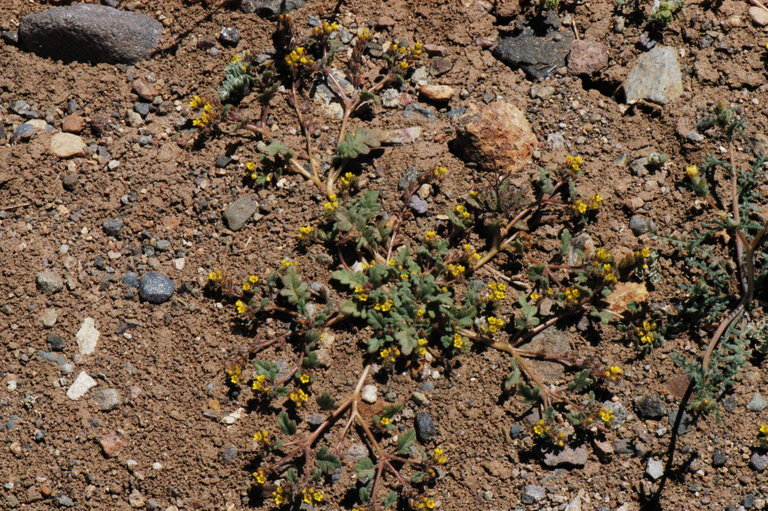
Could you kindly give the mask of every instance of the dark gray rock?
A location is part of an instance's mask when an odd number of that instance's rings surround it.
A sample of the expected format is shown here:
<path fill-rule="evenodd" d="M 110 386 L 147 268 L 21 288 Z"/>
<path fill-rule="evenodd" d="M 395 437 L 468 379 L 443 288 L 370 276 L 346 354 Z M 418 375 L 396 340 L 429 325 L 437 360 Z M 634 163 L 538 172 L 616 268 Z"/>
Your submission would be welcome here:
<path fill-rule="evenodd" d="M 691 415 L 684 411 L 681 420 L 677 433 L 681 435 L 685 434 L 689 432 L 694 419 Z M 669 411 L 668 418 L 668 423 L 670 427 L 673 427 L 677 413 L 676 409 Z"/>
<path fill-rule="evenodd" d="M 510 429 L 510 435 L 513 439 L 517 439 L 521 437 L 524 433 L 524 429 L 523 428 L 520 424 L 516 423 L 516 424 L 512 425 Z"/>
<path fill-rule="evenodd" d="M 430 73 L 434 76 L 440 76 L 446 73 L 452 69 L 452 64 L 451 60 L 445 57 L 438 56 L 431 59 L 430 68 Z"/>
<path fill-rule="evenodd" d="M 101 411 L 110 411 L 118 407 L 122 404 L 122 396 L 119 390 L 111 388 L 95 391 L 91 396 Z"/>
<path fill-rule="evenodd" d="M 415 428 L 417 437 L 420 442 L 425 443 L 429 442 L 436 434 L 436 430 L 433 419 L 429 413 L 425 412 L 418 412 L 415 417 Z"/>
<path fill-rule="evenodd" d="M 252 196 L 242 196 L 229 205 L 223 212 L 223 217 L 228 228 L 233 231 L 238 231 L 243 228 L 246 223 L 258 210 L 258 203 Z"/>
<path fill-rule="evenodd" d="M 0 34 L 0 38 L 5 42 L 10 45 L 14 45 L 14 46 L 18 44 L 18 31 L 2 31 Z"/>
<path fill-rule="evenodd" d="M 539 501 L 544 499 L 546 495 L 546 490 L 544 487 L 537 485 L 526 485 L 523 489 L 521 497 L 521 503 L 528 505 L 533 504 Z"/>
<path fill-rule="evenodd" d="M 131 287 L 138 288 L 139 284 L 138 275 L 134 272 L 127 272 L 123 277 L 122 282 L 123 284 Z"/>
<path fill-rule="evenodd" d="M 533 30 L 526 28 L 518 35 L 502 38 L 499 44 L 493 50 L 493 55 L 502 62 L 514 69 L 520 68 L 524 70 L 528 78 L 532 80 L 539 80 L 549 75 L 554 69 L 565 66 L 573 36 L 568 31 L 556 31 L 542 37 L 535 35 Z"/>
<path fill-rule="evenodd" d="M 21 47 L 42 56 L 65 60 L 118 63 L 133 63 L 149 57 L 160 41 L 163 27 L 160 22 L 144 14 L 118 10 L 108 6 L 88 4 L 76 4 L 76 5 L 57 7 L 41 12 L 30 14 L 21 19 L 19 27 L 19 38 Z"/>
<path fill-rule="evenodd" d="M 435 111 L 431 108 L 422 105 L 417 103 L 411 103 L 404 109 L 403 113 L 403 117 L 407 119 L 417 119 L 422 118 L 432 122 L 436 120 L 436 116 Z"/>
<path fill-rule="evenodd" d="M 712 461 L 712 466 L 716 468 L 724 466 L 727 462 L 728 458 L 727 454 L 724 450 L 720 449 L 716 449 L 713 454 Z"/>
<path fill-rule="evenodd" d="M 144 119 L 150 112 L 150 103 L 142 102 L 135 102 L 134 105 L 134 111 L 139 114 Z"/>
<path fill-rule="evenodd" d="M 668 412 L 663 402 L 659 397 L 653 396 L 638 396 L 634 402 L 636 412 L 639 417 L 645 419 L 658 419 L 664 417 Z"/>
<path fill-rule="evenodd" d="M 152 145 L 153 141 L 153 137 L 150 135 L 142 135 L 137 138 L 137 142 L 139 145 L 144 147 Z"/>
<path fill-rule="evenodd" d="M 630 220 L 629 226 L 633 233 L 637 236 L 639 236 L 643 234 L 656 232 L 657 228 L 654 221 L 638 215 L 634 215 Z"/>
<path fill-rule="evenodd" d="M 225 154 L 221 154 L 216 157 L 215 164 L 217 168 L 226 168 L 232 160 L 233 159 L 229 156 Z"/>
<path fill-rule="evenodd" d="M 30 104 L 23 100 L 17 100 L 12 102 L 11 102 L 8 108 L 11 112 L 21 116 L 23 116 L 32 110 L 32 108 Z"/>
<path fill-rule="evenodd" d="M 255 12 L 262 16 L 276 16 L 282 12 L 283 12 L 282 0 L 241 0 L 240 9 L 246 13 L 251 13 Z M 306 0 L 285 0 L 284 12 L 290 12 L 303 6 L 306 2 Z"/>
<path fill-rule="evenodd" d="M 63 338 L 56 334 L 53 333 L 48 335 L 46 341 L 48 346 L 50 350 L 55 352 L 59 352 L 63 351 L 66 344 L 66 342 Z"/>
<path fill-rule="evenodd" d="M 118 237 L 124 227 L 124 220 L 121 218 L 115 218 L 111 219 L 103 220 L 102 227 L 103 231 L 109 236 Z"/>
<path fill-rule="evenodd" d="M 417 195 L 412 195 L 409 201 L 409 207 L 416 213 L 422 215 L 427 214 L 429 205 L 426 200 L 422 199 Z"/>
<path fill-rule="evenodd" d="M 220 42 L 225 45 L 236 46 L 239 42 L 241 38 L 238 30 L 234 27 L 225 27 L 220 31 L 219 38 Z"/>
<path fill-rule="evenodd" d="M 754 452 L 750 458 L 749 467 L 758 472 L 764 472 L 768 467 L 768 453 L 760 452 Z"/>
<path fill-rule="evenodd" d="M 139 296 L 146 301 L 155 304 L 160 304 L 169 300 L 175 291 L 175 283 L 169 277 L 154 271 L 145 274 L 141 279 L 139 283 Z"/>
<path fill-rule="evenodd" d="M 37 286 L 39 290 L 48 295 L 51 295 L 61 291 L 64 286 L 64 282 L 61 276 L 57 273 L 51 270 L 45 270 L 38 273 L 36 277 Z"/>
<path fill-rule="evenodd" d="M 226 444 L 223 448 L 221 452 L 221 456 L 224 461 L 228 463 L 234 461 L 237 457 L 238 453 L 238 449 L 235 445 L 231 444 Z"/>
<path fill-rule="evenodd" d="M 613 443 L 614 450 L 616 454 L 634 454 L 634 448 L 632 439 L 620 439 Z"/>

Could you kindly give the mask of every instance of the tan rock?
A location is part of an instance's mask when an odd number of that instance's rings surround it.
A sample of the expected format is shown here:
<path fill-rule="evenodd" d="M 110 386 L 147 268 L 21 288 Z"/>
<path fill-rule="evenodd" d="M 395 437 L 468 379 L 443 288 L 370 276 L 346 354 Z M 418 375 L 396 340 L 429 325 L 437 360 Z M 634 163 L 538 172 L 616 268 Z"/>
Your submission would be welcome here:
<path fill-rule="evenodd" d="M 510 103 L 504 102 L 492 102 L 486 106 L 477 114 L 462 117 L 457 128 L 457 142 L 467 160 L 477 163 L 481 168 L 506 173 L 516 173 L 522 171 L 532 160 L 532 153 L 538 145 L 538 141 L 522 111 Z"/>
<path fill-rule="evenodd" d="M 107 457 L 116 457 L 126 446 L 126 444 L 122 437 L 116 432 L 111 432 L 101 437 L 99 441 L 104 453 Z"/>
<path fill-rule="evenodd" d="M 132 90 L 142 99 L 147 101 L 151 101 L 157 96 L 158 92 L 157 87 L 143 78 L 137 78 L 132 85 Z"/>
<path fill-rule="evenodd" d="M 84 121 L 83 117 L 77 114 L 70 114 L 63 119 L 62 124 L 62 131 L 69 133 L 80 133 L 84 128 Z"/>
<path fill-rule="evenodd" d="M 50 146 L 50 150 L 56 157 L 65 158 L 78 155 L 83 155 L 85 152 L 86 145 L 82 138 L 76 135 L 68 133 L 57 133 L 51 137 Z"/>
<path fill-rule="evenodd" d="M 455 92 L 452 87 L 445 85 L 422 85 L 420 88 L 420 92 L 423 97 L 429 100 L 442 102 L 449 101 L 454 96 Z"/>
<path fill-rule="evenodd" d="M 755 24 L 759 26 L 763 26 L 768 25 L 768 11 L 762 8 L 755 6 L 749 7 L 749 14 Z"/>

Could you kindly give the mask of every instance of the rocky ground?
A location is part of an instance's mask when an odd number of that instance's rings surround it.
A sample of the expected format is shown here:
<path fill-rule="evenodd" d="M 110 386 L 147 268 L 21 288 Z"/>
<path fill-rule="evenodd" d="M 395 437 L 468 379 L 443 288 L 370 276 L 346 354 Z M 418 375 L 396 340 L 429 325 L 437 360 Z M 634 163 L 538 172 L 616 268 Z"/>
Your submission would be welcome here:
<path fill-rule="evenodd" d="M 59 24 L 50 2 L 6 2 L 0 5 L 0 323 L 4 349 L 0 351 L 1 505 L 4 509 L 270 509 L 269 503 L 254 497 L 250 475 L 253 431 L 274 424 L 273 414 L 250 407 L 246 395 L 226 385 L 226 365 L 250 339 L 233 326 L 234 310 L 203 292 L 210 271 L 221 268 L 234 275 L 264 274 L 286 257 L 297 261 L 310 280 L 329 282 L 318 252 L 298 250 L 296 229 L 322 217 L 322 199 L 295 174 L 261 190 L 245 180 L 245 164 L 258 154 L 247 139 L 216 138 L 195 146 L 189 98 L 214 91 L 232 54 L 245 49 L 270 54 L 277 1 L 245 0 L 221 6 L 179 1 L 111 0 L 120 10 L 86 8 L 76 29 Z M 399 136 L 363 173 L 369 187 L 380 190 L 393 211 L 400 178 L 411 168 L 448 167 L 445 185 L 413 196 L 410 206 L 418 216 L 406 234 L 416 236 L 496 167 L 519 166 L 522 177 L 561 163 L 567 154 L 584 156 L 584 172 L 575 182 L 582 196 L 603 195 L 605 206 L 584 232 L 592 246 L 658 249 L 663 254 L 660 279 L 648 300 L 661 307 L 679 294 L 675 284 L 689 276 L 654 233 L 686 233 L 698 228 L 698 207 L 681 179 L 684 167 L 725 150 L 695 127 L 718 100 L 732 105 L 747 124 L 747 136 L 736 144 L 736 162 L 744 165 L 757 153 L 767 154 L 766 11 L 747 2 L 688 3 L 658 34 L 609 3 L 564 3 L 559 12 L 533 19 L 531 6 L 481 1 L 388 2 L 343 1 L 338 18 L 342 39 L 360 25 L 376 26 L 382 38 L 425 42 L 428 55 L 402 89 L 386 89 L 371 124 Z M 699 356 L 702 349 L 690 338 L 673 339 L 641 357 L 614 327 L 591 333 L 578 325 L 566 325 L 535 338 L 536 349 L 588 357 L 623 367 L 625 378 L 612 384 L 605 405 L 616 417 L 606 436 L 539 458 L 531 440 L 530 410 L 519 398 L 500 398 L 510 362 L 498 352 L 471 352 L 449 367 L 436 363 L 419 382 L 406 373 L 375 381 L 378 402 L 405 402 L 401 424 L 416 427 L 421 445 L 442 446 L 449 455 L 445 476 L 431 490 L 441 509 L 633 510 L 658 481 L 679 395 L 681 369 L 668 358 L 673 351 Z M 665 491 L 663 509 L 766 509 L 768 454 L 754 446 L 758 426 L 768 422 L 765 361 L 753 357 L 719 407 L 719 415 L 685 422 L 677 459 L 687 463 Z M 351 334 L 340 331 L 318 379 L 335 394 L 344 395 L 356 381 L 364 353 Z M 300 25 L 308 29 L 330 13 L 336 2 L 290 0 Z M 320 94 L 312 105 L 324 130 L 337 124 L 338 104 Z M 273 112 L 273 131 L 297 143 L 295 118 L 287 107 Z M 558 229 L 543 230 L 536 251 L 545 254 L 560 245 Z M 477 112 L 488 121 L 472 131 L 462 116 Z M 565 382 L 563 368 L 541 366 L 554 383 Z M 456 139 L 471 140 L 469 151 L 456 150 Z M 653 154 L 666 154 L 666 161 L 655 165 Z"/>

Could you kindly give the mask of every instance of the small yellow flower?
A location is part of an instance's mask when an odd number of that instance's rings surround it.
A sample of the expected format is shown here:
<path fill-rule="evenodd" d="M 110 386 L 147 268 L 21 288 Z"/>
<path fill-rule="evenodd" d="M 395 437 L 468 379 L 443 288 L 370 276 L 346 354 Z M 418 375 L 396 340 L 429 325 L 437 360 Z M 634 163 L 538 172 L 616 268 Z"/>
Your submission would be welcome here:
<path fill-rule="evenodd" d="M 314 60 L 306 54 L 306 51 L 304 47 L 298 47 L 295 49 L 285 57 L 285 61 L 288 66 L 292 68 L 297 68 L 303 66 L 308 66 L 314 63 Z"/>
<path fill-rule="evenodd" d="M 417 510 L 418 509 L 434 509 L 436 505 L 435 501 L 433 499 L 425 497 L 422 497 L 418 502 L 416 505 Z"/>
<path fill-rule="evenodd" d="M 203 106 L 206 103 L 204 99 L 197 95 L 195 95 L 189 103 L 189 106 L 193 108 L 199 108 Z"/>
<path fill-rule="evenodd" d="M 228 369 L 227 372 L 230 378 L 230 382 L 233 384 L 237 384 L 240 382 L 241 372 L 241 368 L 238 364 L 233 367 Z"/>
<path fill-rule="evenodd" d="M 383 417 L 379 420 L 379 424 L 384 427 L 390 424 L 391 422 L 391 420 L 387 417 Z"/>
<path fill-rule="evenodd" d="M 578 213 L 583 214 L 588 210 L 588 205 L 579 199 L 578 199 L 576 200 L 575 200 L 572 206 L 574 210 L 576 210 Z"/>
<path fill-rule="evenodd" d="M 536 302 L 537 301 L 542 297 L 539 293 L 535 292 L 532 292 L 529 297 L 529 298 L 532 302 Z"/>
<path fill-rule="evenodd" d="M 596 250 L 595 257 L 596 258 L 598 262 L 603 263 L 607 262 L 611 260 L 612 260 L 612 256 L 609 251 L 604 248 L 600 248 Z"/>
<path fill-rule="evenodd" d="M 224 279 L 224 275 L 222 271 L 217 269 L 217 270 L 213 271 L 208 274 L 209 281 L 213 282 L 214 283 L 219 283 L 223 281 Z"/>
<path fill-rule="evenodd" d="M 306 384 L 310 382 L 311 380 L 310 374 L 304 373 L 299 377 L 299 381 L 304 384 Z"/>
<path fill-rule="evenodd" d="M 610 410 L 604 409 L 606 408 L 601 408 L 599 411 L 599 416 L 601 421 L 607 424 L 611 422 L 614 418 L 614 412 Z"/>
<path fill-rule="evenodd" d="M 357 32 L 357 36 L 360 40 L 364 42 L 369 40 L 371 39 L 373 34 L 371 32 L 367 27 L 360 27 Z"/>
<path fill-rule="evenodd" d="M 488 331 L 491 333 L 495 333 L 502 328 L 505 323 L 502 319 L 494 317 L 495 316 L 491 316 L 486 319 L 488 326 Z"/>
<path fill-rule="evenodd" d="M 567 304 L 574 304 L 578 302 L 581 295 L 580 289 L 576 288 L 569 288 L 564 291 L 565 299 Z"/>
<path fill-rule="evenodd" d="M 424 316 L 425 312 L 425 310 L 421 308 L 419 308 L 416 312 L 417 319 L 418 318 L 420 318 Z"/>
<path fill-rule="evenodd" d="M 479 192 L 475 190 L 471 190 L 469 193 L 470 197 L 475 198 L 476 198 L 479 196 Z"/>
<path fill-rule="evenodd" d="M 341 188 L 345 190 L 349 190 L 354 182 L 355 178 L 354 174 L 350 172 L 346 172 L 340 179 Z"/>
<path fill-rule="evenodd" d="M 288 259 L 282 259 L 280 263 L 282 267 L 286 268 L 286 269 L 292 266 L 296 266 L 296 262 L 292 261 Z"/>
<path fill-rule="evenodd" d="M 461 335 L 462 334 L 456 333 L 453 338 L 453 347 L 457 349 L 463 349 L 465 345 L 465 341 L 463 336 Z"/>
<path fill-rule="evenodd" d="M 245 165 L 246 169 L 250 172 L 254 172 L 256 169 L 256 164 L 252 161 L 248 161 Z"/>
<path fill-rule="evenodd" d="M 280 506 L 288 502 L 287 492 L 283 487 L 278 485 L 272 493 L 274 499 L 275 505 Z"/>
<path fill-rule="evenodd" d="M 768 424 L 763 424 L 759 426 L 759 431 L 761 434 L 765 434 L 768 435 Z"/>
<path fill-rule="evenodd" d="M 299 407 L 306 403 L 309 397 L 307 393 L 300 389 L 293 389 L 295 390 L 288 395 L 289 399 L 293 402 Z"/>
<path fill-rule="evenodd" d="M 462 275 L 465 271 L 466 270 L 464 266 L 460 265 L 449 264 L 448 263 L 447 268 L 453 277 L 458 277 Z"/>
<path fill-rule="evenodd" d="M 262 468 L 260 468 L 252 474 L 257 484 L 262 485 L 266 484 L 267 478 L 266 471 Z"/>
<path fill-rule="evenodd" d="M 247 304 L 241 300 L 237 300 L 235 304 L 237 313 L 239 314 L 243 314 L 247 312 L 248 308 Z"/>
<path fill-rule="evenodd" d="M 467 211 L 465 206 L 461 205 L 457 205 L 455 208 L 455 212 L 460 218 L 465 219 L 469 218 L 471 214 Z"/>
<path fill-rule="evenodd" d="M 433 176 L 438 179 L 442 178 L 447 172 L 448 171 L 446 167 L 442 166 L 436 166 L 433 170 Z"/>
<path fill-rule="evenodd" d="M 700 174 L 699 169 L 695 164 L 694 164 L 687 166 L 685 170 L 686 175 L 691 179 L 695 179 L 699 177 Z"/>
<path fill-rule="evenodd" d="M 300 241 L 308 241 L 315 230 L 315 228 L 311 226 L 304 226 L 299 228 L 299 232 L 298 236 L 297 236 Z"/>
<path fill-rule="evenodd" d="M 646 258 L 646 259 L 651 257 L 651 250 L 647 247 L 645 247 L 640 250 L 636 251 L 635 255 L 639 257 Z"/>
<path fill-rule="evenodd" d="M 302 491 L 302 498 L 303 502 L 308 504 L 319 503 L 323 501 L 324 497 L 322 493 L 318 490 L 311 488 L 307 488 Z"/>
<path fill-rule="evenodd" d="M 439 448 L 435 448 L 433 451 L 433 456 L 432 458 L 434 463 L 441 465 L 446 463 L 447 461 L 447 456 L 445 455 L 443 450 Z"/>
<path fill-rule="evenodd" d="M 262 375 L 257 375 L 251 385 L 252 389 L 257 391 L 268 392 L 270 391 L 270 387 L 266 384 L 268 383 L 265 375 L 261 374 Z"/>
<path fill-rule="evenodd" d="M 354 292 L 360 294 L 358 293 L 363 293 L 364 289 L 364 287 L 360 285 L 356 285 L 354 289 Z"/>
<path fill-rule="evenodd" d="M 612 381 L 616 381 L 618 379 L 622 377 L 623 371 L 620 367 L 616 366 L 610 366 L 603 374 L 604 377 Z"/>
<path fill-rule="evenodd" d="M 253 441 L 260 444 L 269 445 L 270 441 L 269 436 L 269 431 L 264 429 L 253 434 Z"/>
<path fill-rule="evenodd" d="M 575 173 L 579 171 L 583 162 L 583 158 L 580 156 L 566 155 L 566 168 Z"/>
<path fill-rule="evenodd" d="M 423 240 L 427 243 L 431 243 L 435 241 L 439 238 L 435 231 L 427 231 L 424 235 Z"/>
<path fill-rule="evenodd" d="M 358 295 L 358 299 L 359 301 L 364 302 L 368 300 L 368 294 L 364 293 L 362 293 Z"/>
<path fill-rule="evenodd" d="M 599 209 L 603 200 L 602 196 L 598 194 L 596 194 L 590 199 L 589 208 L 591 210 L 595 210 Z"/>
<path fill-rule="evenodd" d="M 390 310 L 393 305 L 393 301 L 391 300 L 387 300 L 386 302 L 379 304 L 378 302 L 374 307 L 374 309 L 378 311 L 386 312 Z"/>
<path fill-rule="evenodd" d="M 408 61 L 404 60 L 399 63 L 399 65 L 400 69 L 404 71 L 408 69 L 410 65 Z"/>
<path fill-rule="evenodd" d="M 507 287 L 505 283 L 493 282 L 488 284 L 488 287 L 491 291 L 488 300 L 496 302 L 505 299 L 506 295 L 505 291 Z"/>
<path fill-rule="evenodd" d="M 323 204 L 324 209 L 329 213 L 333 213 L 339 206 L 339 202 L 336 194 L 332 194 L 328 196 L 328 201 Z"/>
<path fill-rule="evenodd" d="M 205 103 L 203 107 L 203 110 L 208 113 L 212 113 L 214 109 L 213 105 L 210 103 Z"/>

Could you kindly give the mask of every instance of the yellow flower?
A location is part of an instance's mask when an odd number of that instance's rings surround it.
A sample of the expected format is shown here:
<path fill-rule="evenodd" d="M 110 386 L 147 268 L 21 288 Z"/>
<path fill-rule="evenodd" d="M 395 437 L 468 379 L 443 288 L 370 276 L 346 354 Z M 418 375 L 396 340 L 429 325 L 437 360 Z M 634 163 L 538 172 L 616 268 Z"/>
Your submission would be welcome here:
<path fill-rule="evenodd" d="M 584 159 L 580 156 L 566 155 L 566 167 L 573 172 L 578 172 Z"/>
<path fill-rule="evenodd" d="M 368 300 L 368 294 L 364 293 L 362 293 L 358 295 L 358 299 L 359 301 L 364 302 Z"/>
<path fill-rule="evenodd" d="M 463 205 L 457 205 L 455 208 L 455 212 L 460 218 L 465 219 L 469 218 L 470 214 Z"/>
<path fill-rule="evenodd" d="M 436 166 L 433 170 L 433 174 L 435 178 L 439 179 L 443 177 L 447 172 L 448 171 L 446 167 L 442 166 Z"/>
<path fill-rule="evenodd" d="M 404 60 L 399 63 L 399 65 L 401 70 L 403 70 L 403 71 L 408 69 L 410 65 L 408 61 Z"/>
<path fill-rule="evenodd" d="M 379 422 L 380 425 L 382 426 L 386 426 L 390 424 L 391 422 L 389 418 L 387 417 L 382 417 Z"/>
<path fill-rule="evenodd" d="M 404 273 L 400 275 L 401 282 L 409 279 L 409 275 L 405 273 Z"/>
<path fill-rule="evenodd" d="M 216 283 L 221 283 L 224 279 L 224 275 L 222 271 L 217 269 L 217 270 L 213 271 L 208 274 L 209 281 Z"/>
<path fill-rule="evenodd" d="M 612 381 L 615 381 L 621 377 L 623 373 L 623 371 L 620 367 L 616 366 L 611 366 L 603 373 L 604 377 Z"/>
<path fill-rule="evenodd" d="M 296 262 L 292 261 L 288 259 L 282 259 L 280 263 L 286 269 L 292 266 L 296 266 Z"/>
<path fill-rule="evenodd" d="M 599 411 L 599 416 L 601 421 L 607 424 L 611 422 L 614 418 L 614 414 L 613 411 L 602 408 Z"/>
<path fill-rule="evenodd" d="M 416 504 L 416 508 L 419 509 L 434 509 L 436 505 L 435 501 L 433 499 L 425 497 L 422 497 L 420 501 Z"/>
<path fill-rule="evenodd" d="M 609 251 L 604 248 L 598 248 L 595 254 L 595 257 L 599 262 L 604 263 L 608 261 L 612 260 L 612 256 Z"/>
<path fill-rule="evenodd" d="M 248 292 L 252 291 L 253 287 L 251 283 L 247 281 L 246 282 L 242 284 L 242 289 L 247 292 Z"/>
<path fill-rule="evenodd" d="M 375 310 L 380 311 L 386 312 L 390 310 L 393 305 L 393 301 L 391 300 L 387 300 L 387 301 L 381 304 L 377 303 L 374 307 Z"/>
<path fill-rule="evenodd" d="M 310 382 L 311 380 L 310 374 L 304 373 L 299 377 L 300 382 L 304 384 L 306 384 Z"/>
<path fill-rule="evenodd" d="M 193 108 L 199 108 L 203 106 L 206 103 L 204 99 L 197 95 L 195 95 L 189 103 L 189 106 Z"/>
<path fill-rule="evenodd" d="M 533 430 L 536 435 L 541 435 L 544 431 L 543 426 L 540 424 L 536 424 L 535 426 L 534 424 Z"/>
<path fill-rule="evenodd" d="M 465 341 L 462 335 L 458 333 L 456 333 L 453 338 L 453 344 L 454 348 L 458 349 L 462 349 L 465 345 Z"/>
<path fill-rule="evenodd" d="M 262 485 L 266 484 L 267 478 L 266 471 L 262 468 L 260 468 L 252 474 L 257 484 Z"/>
<path fill-rule="evenodd" d="M 304 47 L 298 47 L 295 49 L 285 57 L 285 61 L 288 66 L 292 68 L 297 68 L 301 66 L 306 66 L 310 65 L 314 62 L 311 57 L 307 56 L 306 51 Z"/>
<path fill-rule="evenodd" d="M 309 240 L 311 235 L 315 230 L 315 228 L 311 226 L 305 226 L 299 228 L 299 232 L 298 236 L 297 236 L 300 241 L 307 241 Z"/>
<path fill-rule="evenodd" d="M 252 161 L 248 161 L 245 165 L 246 169 L 250 172 L 252 172 L 256 170 L 256 164 Z"/>
<path fill-rule="evenodd" d="M 565 290 L 564 294 L 565 296 L 566 303 L 574 304 L 578 302 L 581 295 L 580 289 L 574 288 L 570 288 Z"/>
<path fill-rule="evenodd" d="M 599 209 L 603 199 L 602 195 L 596 194 L 591 199 L 589 205 L 589 209 L 591 210 L 595 210 Z"/>
<path fill-rule="evenodd" d="M 493 316 L 489 316 L 486 320 L 488 324 L 488 331 L 491 333 L 495 333 L 506 323 L 501 319 Z"/>
<path fill-rule="evenodd" d="M 341 186 L 342 189 L 346 190 L 350 189 L 354 181 L 355 177 L 354 173 L 348 172 L 343 175 L 340 180 Z"/>
<path fill-rule="evenodd" d="M 253 434 L 253 441 L 260 444 L 269 445 L 270 442 L 269 437 L 269 432 L 264 429 Z"/>
<path fill-rule="evenodd" d="M 490 294 L 488 298 L 491 301 L 499 301 L 504 300 L 506 296 L 505 291 L 507 287 L 504 283 L 492 282 L 488 284 L 488 288 L 491 290 Z"/>
<path fill-rule="evenodd" d="M 578 199 L 572 205 L 573 209 L 577 211 L 578 213 L 583 214 L 588 210 L 588 205 L 583 202 L 579 199 Z"/>
<path fill-rule="evenodd" d="M 311 488 L 307 488 L 302 490 L 303 502 L 308 504 L 319 503 L 323 501 L 324 497 L 322 493 L 318 490 Z"/>
<path fill-rule="evenodd" d="M 432 458 L 434 463 L 439 464 L 441 465 L 446 463 L 447 461 L 447 456 L 445 455 L 443 450 L 439 448 L 435 448 L 433 451 L 433 456 Z"/>
<path fill-rule="evenodd" d="M 431 243 L 435 241 L 439 238 L 435 231 L 427 231 L 424 236 L 423 238 L 426 243 Z"/>
<path fill-rule="evenodd" d="M 288 395 L 289 399 L 293 402 L 299 407 L 306 403 L 309 397 L 307 393 L 300 389 L 293 389 L 295 390 Z"/>
<path fill-rule="evenodd" d="M 193 126 L 198 127 L 204 127 L 208 125 L 211 121 L 212 117 L 209 112 L 203 111 L 199 117 L 193 120 Z"/>
<path fill-rule="evenodd" d="M 259 281 L 259 277 L 255 275 L 251 275 L 248 277 L 248 281 L 253 284 L 257 283 Z"/>
<path fill-rule="evenodd" d="M 645 247 L 640 250 L 636 251 L 635 255 L 646 259 L 651 257 L 651 252 L 649 248 Z"/>
<path fill-rule="evenodd" d="M 765 434 L 768 435 L 768 424 L 763 424 L 759 426 L 759 431 L 761 434 Z"/>
<path fill-rule="evenodd" d="M 416 313 L 417 318 L 421 318 L 425 314 L 425 310 L 421 308 L 419 308 Z"/>
<path fill-rule="evenodd" d="M 278 485 L 272 493 L 274 499 L 275 505 L 280 506 L 288 502 L 286 490 L 283 487 Z"/>
<path fill-rule="evenodd" d="M 239 365 L 235 365 L 234 367 L 228 369 L 227 372 L 230 378 L 230 382 L 234 384 L 238 384 L 240 382 L 241 370 L 241 369 Z"/>
<path fill-rule="evenodd" d="M 656 339 L 654 331 L 657 327 L 656 323 L 648 321 L 644 321 L 641 327 L 635 328 L 635 332 L 639 339 L 642 344 L 652 344 Z"/>
<path fill-rule="evenodd" d="M 476 198 L 479 196 L 479 192 L 475 190 L 471 190 L 469 193 L 470 197 L 475 198 Z"/>
<path fill-rule="evenodd" d="M 371 32 L 367 27 L 363 27 L 358 29 L 357 33 L 357 37 L 363 42 L 367 41 L 371 39 L 373 34 Z"/>
<path fill-rule="evenodd" d="M 241 300 L 237 300 L 235 304 L 237 313 L 240 314 L 244 314 L 248 309 L 248 305 Z"/>
<path fill-rule="evenodd" d="M 339 202 L 336 194 L 332 194 L 328 196 L 328 201 L 323 204 L 324 209 L 329 213 L 333 213 L 339 206 Z"/>
<path fill-rule="evenodd" d="M 541 297 L 540 293 L 532 292 L 529 297 L 530 300 L 534 302 L 538 301 Z"/>
<path fill-rule="evenodd" d="M 692 165 L 687 166 L 685 170 L 686 175 L 691 179 L 695 179 L 699 177 L 700 174 L 699 169 L 696 165 L 692 164 Z"/>
<path fill-rule="evenodd" d="M 271 389 L 267 384 L 267 380 L 265 375 L 261 374 L 257 375 L 251 385 L 252 389 L 258 391 L 267 392 Z"/>
<path fill-rule="evenodd" d="M 465 267 L 462 265 L 447 264 L 447 268 L 451 274 L 455 277 L 459 277 L 461 275 L 465 272 Z"/>

